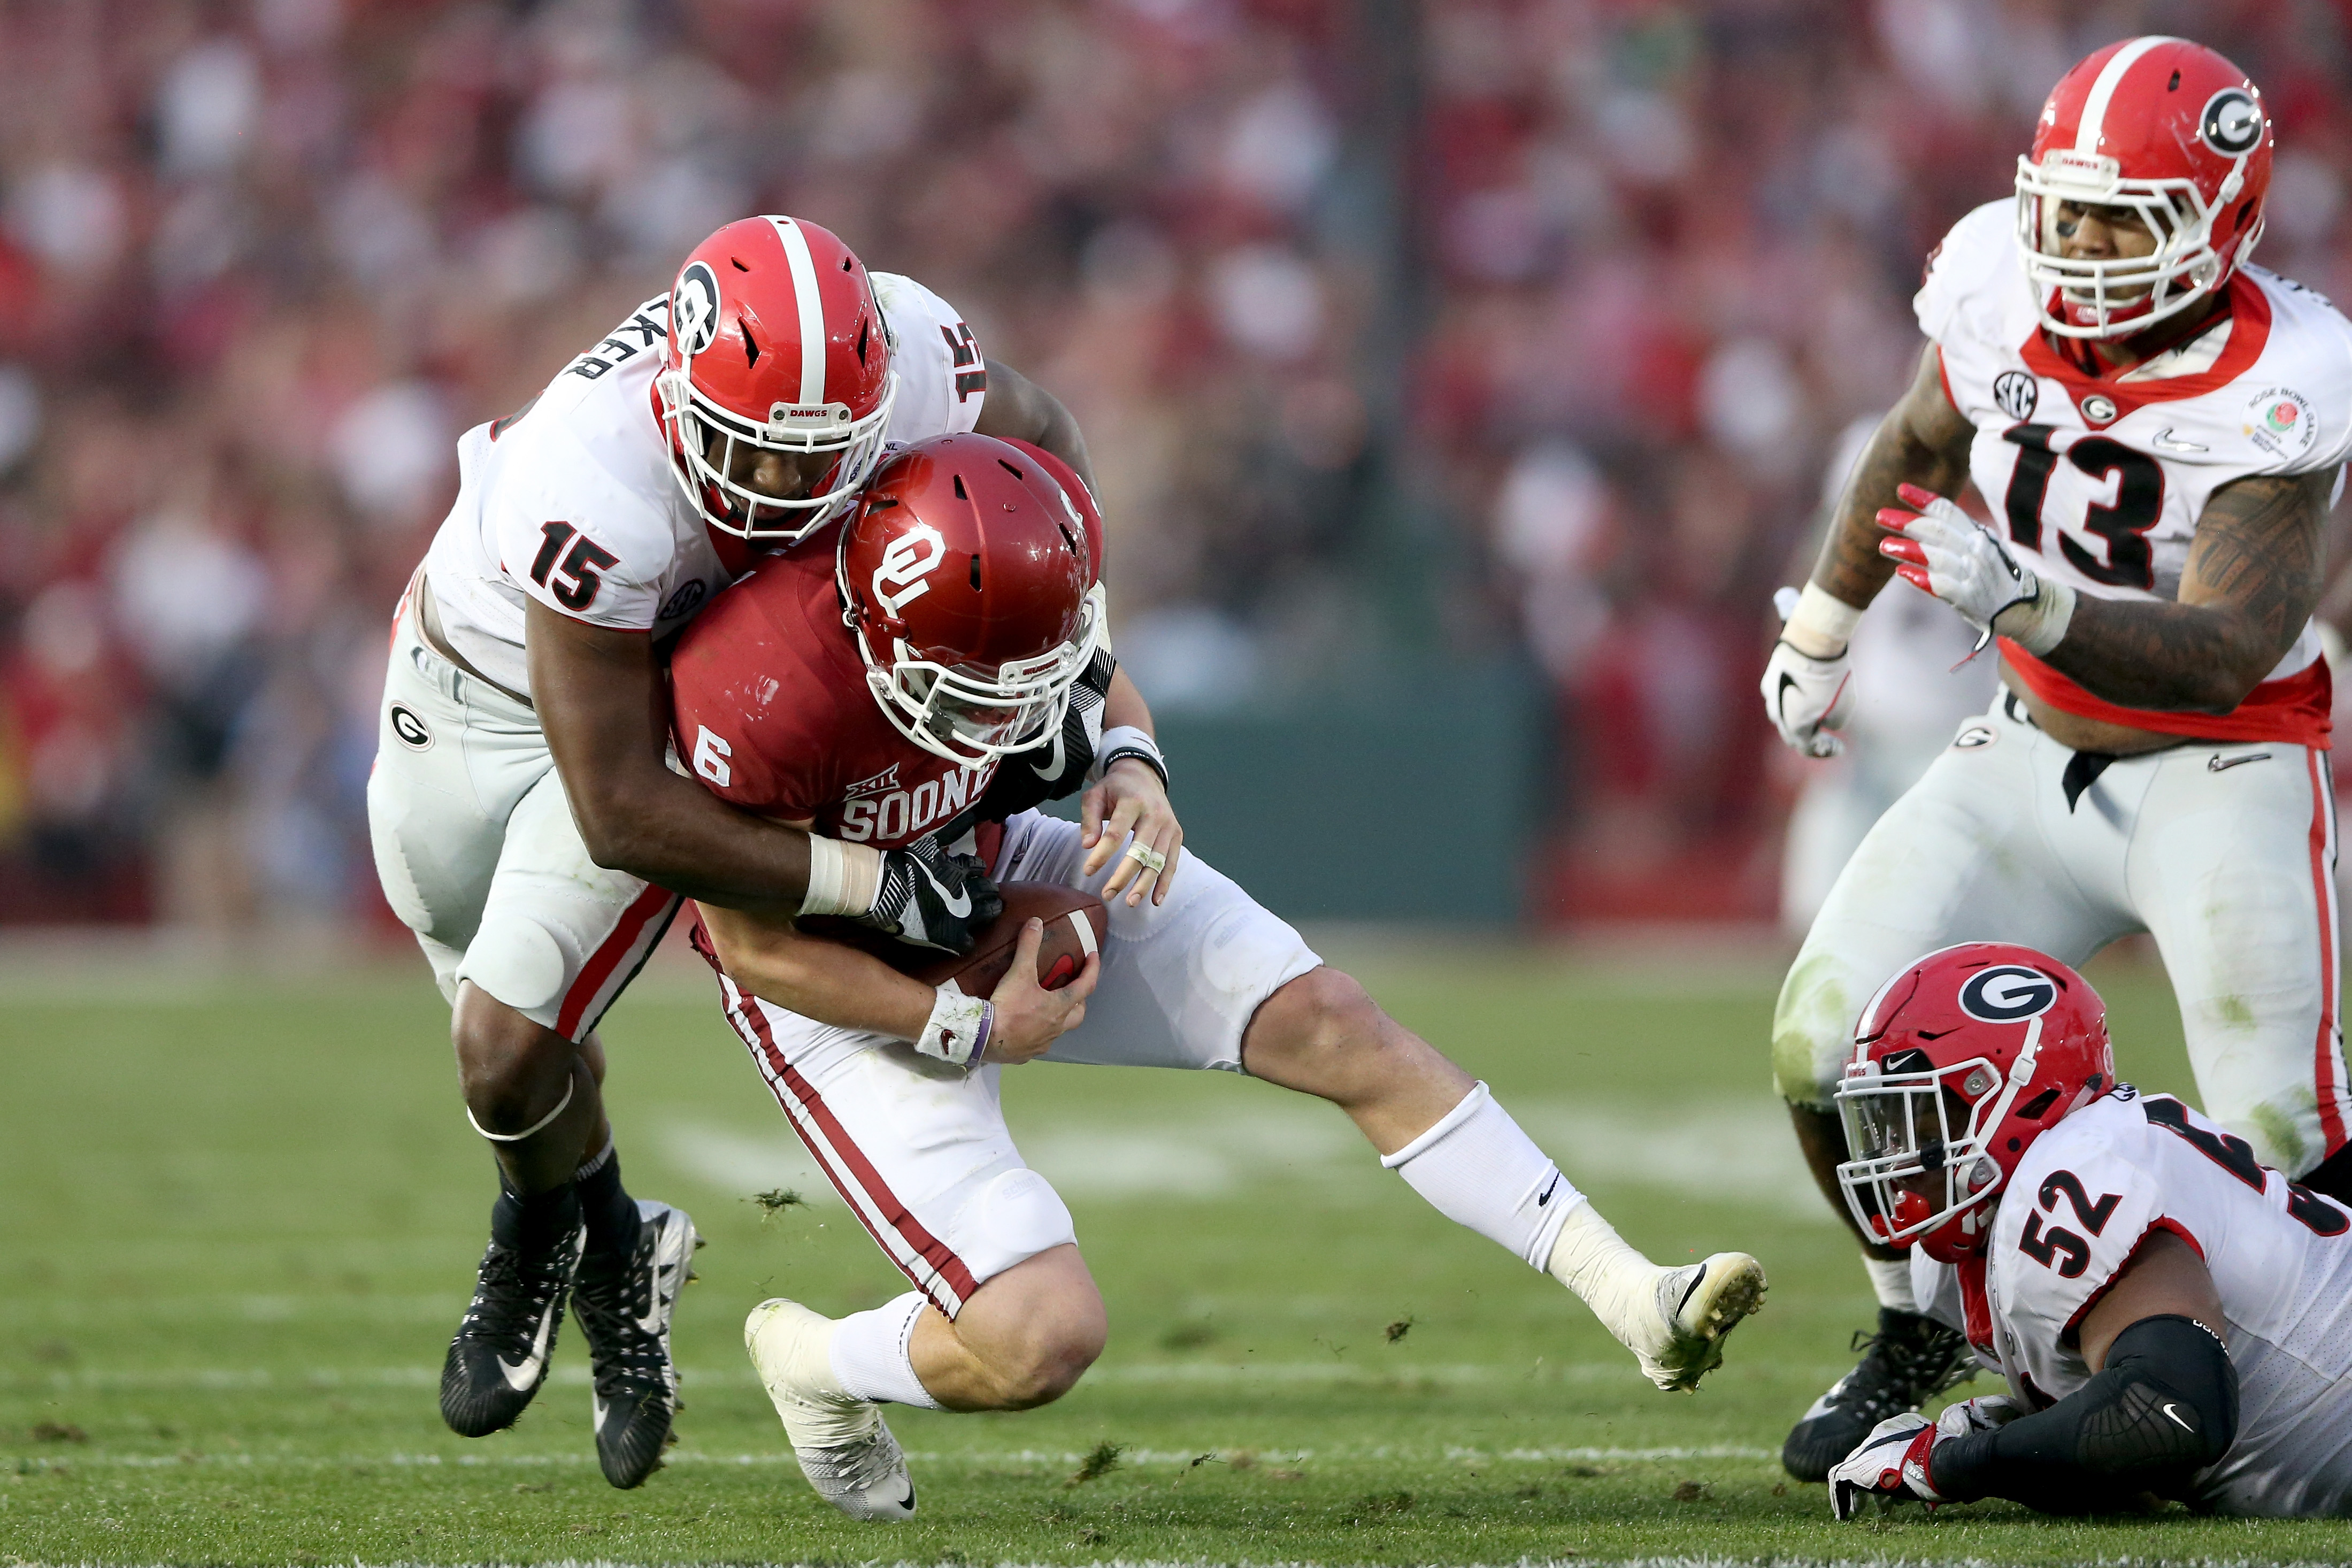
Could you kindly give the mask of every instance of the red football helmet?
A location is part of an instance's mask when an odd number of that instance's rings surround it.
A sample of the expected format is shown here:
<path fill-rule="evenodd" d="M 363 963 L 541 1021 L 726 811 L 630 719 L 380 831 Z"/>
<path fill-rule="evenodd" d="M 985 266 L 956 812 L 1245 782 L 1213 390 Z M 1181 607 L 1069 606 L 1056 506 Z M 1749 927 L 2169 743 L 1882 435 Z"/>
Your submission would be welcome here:
<path fill-rule="evenodd" d="M 1989 1207 L 2035 1137 L 2115 1087 L 2115 1072 L 2103 1002 L 2076 971 L 2028 947 L 1973 942 L 1933 952 L 1901 972 L 1874 996 L 1856 1026 L 1853 1054 L 1836 1095 L 1853 1157 L 1837 1168 L 1850 1209 L 1865 1232 L 1892 1246 L 1919 1245 L 1946 1262 L 1982 1250 L 1989 1226 Z M 1930 1194 L 1941 1178 L 1941 1203 Z"/>
<path fill-rule="evenodd" d="M 2181 38 L 2150 36 L 2124 40 L 2090 55 L 2059 81 L 2042 110 L 2030 154 L 2020 158 L 2016 178 L 2019 241 L 2047 331 L 2064 337 L 2104 338 L 2128 335 L 2174 315 L 2223 285 L 2261 237 L 2273 156 L 2273 132 L 2259 91 L 2242 71 L 2215 51 Z M 2068 259 L 2062 253 L 2060 204 L 2126 206 L 2137 212 L 2158 243 L 2147 257 Z"/>
<path fill-rule="evenodd" d="M 760 216 L 728 224 L 698 246 L 679 270 L 670 295 L 670 331 L 656 388 L 679 482 L 709 525 L 723 531 L 766 543 L 794 542 L 849 509 L 881 453 L 897 388 L 886 324 L 862 262 L 835 237 L 822 227 L 786 216 Z M 779 499 L 740 483 L 733 466 L 746 449 L 779 452 L 796 467 L 804 495 Z"/>
<path fill-rule="evenodd" d="M 1071 689 L 1102 640 L 1102 608 L 1084 515 L 1029 450 L 988 437 L 960 433 L 918 441 L 894 452 L 876 474 L 842 532 L 836 557 L 837 581 L 872 690 L 887 717 L 909 741 L 950 761 L 971 765 L 1034 745 L 1061 724 Z"/>

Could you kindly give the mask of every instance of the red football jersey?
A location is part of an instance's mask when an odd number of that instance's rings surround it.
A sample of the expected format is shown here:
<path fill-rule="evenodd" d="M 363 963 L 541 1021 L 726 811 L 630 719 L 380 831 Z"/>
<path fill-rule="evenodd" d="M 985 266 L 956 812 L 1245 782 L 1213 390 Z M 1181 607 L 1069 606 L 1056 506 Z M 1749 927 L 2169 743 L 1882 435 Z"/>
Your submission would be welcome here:
<path fill-rule="evenodd" d="M 914 744 L 894 729 L 870 691 L 853 636 L 844 623 L 830 550 L 767 555 L 688 625 L 674 650 L 670 670 L 674 741 L 679 758 L 721 799 L 771 819 L 814 823 L 813 832 L 842 840 L 892 849 L 944 825 L 981 796 L 998 763 L 962 768 Z"/>

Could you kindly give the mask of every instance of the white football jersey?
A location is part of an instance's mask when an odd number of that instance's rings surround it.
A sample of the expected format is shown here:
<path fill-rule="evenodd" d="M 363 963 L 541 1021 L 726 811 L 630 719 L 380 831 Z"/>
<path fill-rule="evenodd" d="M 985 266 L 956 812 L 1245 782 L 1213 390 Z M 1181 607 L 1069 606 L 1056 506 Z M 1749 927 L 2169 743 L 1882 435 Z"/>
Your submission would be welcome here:
<path fill-rule="evenodd" d="M 2093 1375 L 2074 1340 L 2081 1321 L 2153 1231 L 2168 1231 L 2196 1248 L 2207 1262 L 2224 1309 L 2228 1351 L 2241 1379 L 2241 1426 L 2222 1462 L 2197 1475 L 2189 1501 L 2228 1514 L 2303 1517 L 2352 1513 L 2352 1213 L 2258 1163 L 2250 1146 L 2177 1100 L 2119 1088 L 2036 1139 L 1998 1201 L 1979 1288 L 1959 1268 L 1912 1252 L 1913 1286 L 1924 1311 L 1967 1334 L 1985 1366 L 2006 1376 L 2012 1395 L 2036 1410 L 2078 1391 Z"/>
<path fill-rule="evenodd" d="M 594 347 L 572 361 L 521 415 L 475 427 L 459 439 L 460 494 L 425 556 L 425 568 L 446 639 L 481 674 L 517 693 L 530 692 L 523 634 L 526 595 L 593 626 L 664 636 L 681 626 L 732 578 L 708 528 L 674 478 L 667 434 L 659 420 L 653 386 L 667 336 L 668 300 L 667 295 L 646 302 Z M 869 273 L 888 331 L 898 386 L 886 437 L 891 445 L 972 429 L 985 399 L 985 364 L 971 331 L 951 307 L 920 284 L 896 274 Z"/>
<path fill-rule="evenodd" d="M 2013 548 L 2037 571 L 2096 596 L 2147 600 L 2176 600 L 2198 521 L 2215 489 L 2240 478 L 2323 470 L 2352 457 L 2352 325 L 2323 297 L 2257 267 L 2242 267 L 2230 281 L 2224 317 L 2190 341 L 2122 373 L 2084 374 L 2045 338 L 2015 239 L 2015 202 L 2006 198 L 1978 207 L 1954 226 L 1933 257 L 1914 306 L 1922 331 L 1939 346 L 1947 395 L 1975 426 L 1969 474 Z M 2167 724 L 2099 703 L 2007 642 L 2003 650 L 2042 695 L 2072 710 L 2162 730 Z M 2312 740 L 2290 725 L 2241 737 L 2219 731 L 2206 716 L 2174 715 L 2179 732 L 2226 738 Z M 2321 650 L 2313 624 L 2267 679 L 2276 682 L 2309 670 Z M 2257 691 L 2234 717 L 2252 718 L 2265 706 L 2315 700 L 2299 688 Z"/>

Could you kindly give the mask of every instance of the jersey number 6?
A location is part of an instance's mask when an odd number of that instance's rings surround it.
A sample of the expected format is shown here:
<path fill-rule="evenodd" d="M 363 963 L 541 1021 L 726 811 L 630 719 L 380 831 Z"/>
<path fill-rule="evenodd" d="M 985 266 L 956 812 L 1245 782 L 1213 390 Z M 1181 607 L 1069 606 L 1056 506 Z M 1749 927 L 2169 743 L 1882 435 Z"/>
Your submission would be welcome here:
<path fill-rule="evenodd" d="M 583 611 L 593 602 L 602 587 L 602 572 L 616 563 L 618 558 L 578 531 L 574 525 L 562 521 L 549 521 L 542 526 L 543 543 L 533 560 L 530 574 L 532 581 L 549 589 L 559 604 L 574 612 Z"/>

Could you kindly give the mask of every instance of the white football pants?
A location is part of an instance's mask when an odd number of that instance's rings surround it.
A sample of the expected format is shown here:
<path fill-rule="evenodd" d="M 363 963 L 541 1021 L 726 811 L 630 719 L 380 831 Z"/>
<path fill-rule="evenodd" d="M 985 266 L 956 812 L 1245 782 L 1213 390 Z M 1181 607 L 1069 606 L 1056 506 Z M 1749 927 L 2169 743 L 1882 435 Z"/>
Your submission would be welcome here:
<path fill-rule="evenodd" d="M 2155 939 L 2177 996 L 2204 1111 L 2252 1144 L 2264 1163 L 2300 1176 L 2345 1143 L 2348 1102 L 2338 1008 L 2334 799 L 2326 753 L 2284 742 L 2193 743 L 2110 763 L 2070 801 L 2067 773 L 2078 756 L 2030 723 L 2022 705 L 2004 691 L 1983 717 L 1968 721 L 1923 778 L 1880 818 L 1837 880 L 1782 986 L 1773 1026 L 1775 1086 L 1792 1103 L 1829 1109 L 1860 1011 L 1885 980 L 1926 952 L 1963 941 L 2019 942 L 2077 966 L 2118 937 L 2146 931 Z M 2117 1040 L 2118 1068 L 2129 1079 L 2134 1042 Z"/>
<path fill-rule="evenodd" d="M 578 831 L 536 715 L 530 707 L 457 668 L 420 640 L 411 602 L 405 599 L 394 626 L 375 763 L 367 788 L 371 837 L 383 889 L 393 910 L 415 932 L 445 996 L 454 1001 L 461 979 L 575 1042 L 585 1037 L 635 975 L 669 925 L 681 900 L 665 889 L 594 864 Z"/>
<path fill-rule="evenodd" d="M 796 1132 L 878 1246 L 942 1313 L 952 1319 L 980 1284 L 1030 1257 L 1076 1239 L 1067 1208 L 1045 1178 L 1026 1166 L 1011 1138 L 1001 1110 L 997 1063 L 965 1070 L 921 1055 L 904 1040 L 818 1023 L 743 993 L 719 973 L 724 1010 Z M 1123 896 L 1110 901 L 1101 973 L 1081 1025 L 1055 1041 L 1041 1060 L 1242 1071 L 1241 1039 L 1260 1005 L 1278 988 L 1322 963 L 1294 930 L 1187 849 L 1174 867 L 1168 902 L 1129 908 Z M 1085 878 L 1079 826 L 1029 811 L 1011 818 L 992 874 L 998 880 L 1051 880 L 1099 893 L 1120 859 Z"/>

